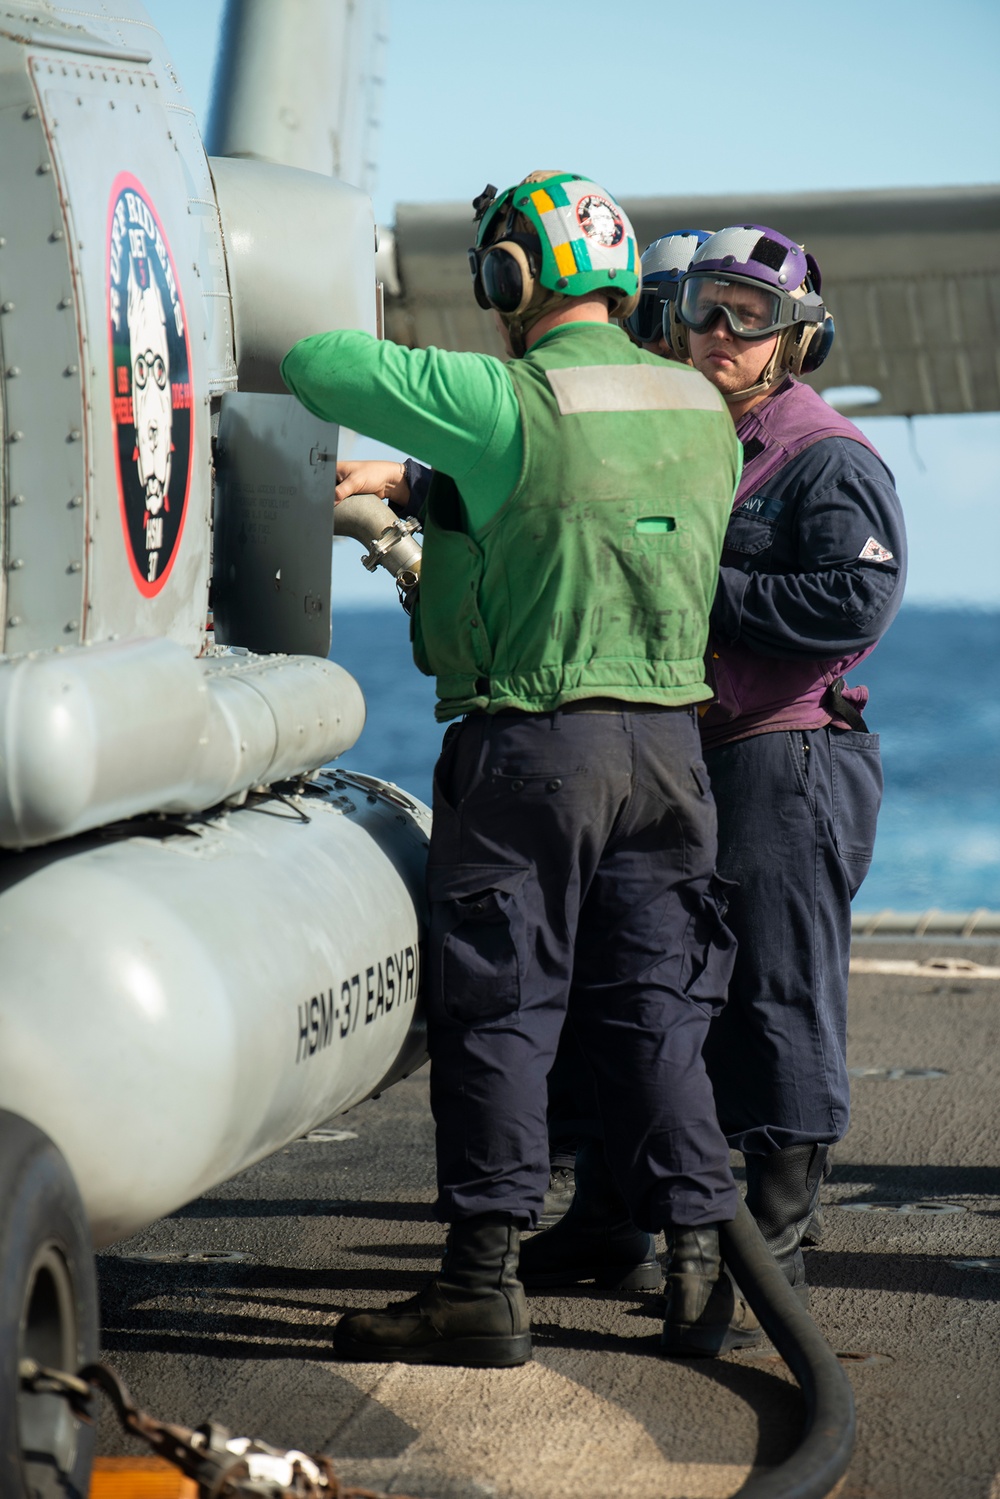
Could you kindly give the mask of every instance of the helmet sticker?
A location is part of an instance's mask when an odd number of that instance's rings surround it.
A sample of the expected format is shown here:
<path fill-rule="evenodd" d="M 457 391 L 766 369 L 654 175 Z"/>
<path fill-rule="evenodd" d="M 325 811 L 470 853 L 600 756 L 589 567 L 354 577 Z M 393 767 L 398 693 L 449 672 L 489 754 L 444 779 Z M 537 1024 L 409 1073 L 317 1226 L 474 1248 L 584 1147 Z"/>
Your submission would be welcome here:
<path fill-rule="evenodd" d="M 726 257 L 731 257 L 733 263 L 744 263 L 750 259 L 754 248 L 761 236 L 759 228 L 735 226 L 717 232 L 713 237 L 698 249 L 693 258 L 692 269 L 701 261 L 710 257 L 714 260 L 722 261 Z"/>
<path fill-rule="evenodd" d="M 580 199 L 576 206 L 576 214 L 579 225 L 586 237 L 607 248 L 614 247 L 621 242 L 625 231 L 621 213 L 605 196 L 589 194 Z"/>
<path fill-rule="evenodd" d="M 108 270 L 112 403 L 121 516 L 132 575 L 141 593 L 150 598 L 160 592 L 169 574 L 183 527 L 190 484 L 193 439 L 189 336 L 175 265 L 161 223 L 143 186 L 130 174 L 121 174 L 113 185 L 109 209 Z"/>
<path fill-rule="evenodd" d="M 670 235 L 663 236 L 651 242 L 642 253 L 641 264 L 643 281 L 667 278 L 677 280 L 689 268 L 692 258 L 702 243 L 712 236 L 706 231 L 680 231 Z"/>

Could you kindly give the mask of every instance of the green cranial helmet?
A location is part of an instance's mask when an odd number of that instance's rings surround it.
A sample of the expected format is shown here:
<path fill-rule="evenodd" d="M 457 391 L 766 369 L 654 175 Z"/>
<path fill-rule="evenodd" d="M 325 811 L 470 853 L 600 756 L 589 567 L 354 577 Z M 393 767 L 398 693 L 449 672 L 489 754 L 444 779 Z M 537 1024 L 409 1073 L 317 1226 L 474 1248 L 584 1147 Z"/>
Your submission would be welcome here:
<path fill-rule="evenodd" d="M 640 265 L 636 240 L 630 221 L 613 197 L 591 180 L 569 172 L 537 172 L 494 198 L 490 190 L 476 201 L 481 215 L 475 247 L 469 253 L 478 302 L 525 326 L 561 298 L 585 296 L 598 292 L 610 293 L 609 313 L 621 319 L 633 311 L 639 290 Z"/>

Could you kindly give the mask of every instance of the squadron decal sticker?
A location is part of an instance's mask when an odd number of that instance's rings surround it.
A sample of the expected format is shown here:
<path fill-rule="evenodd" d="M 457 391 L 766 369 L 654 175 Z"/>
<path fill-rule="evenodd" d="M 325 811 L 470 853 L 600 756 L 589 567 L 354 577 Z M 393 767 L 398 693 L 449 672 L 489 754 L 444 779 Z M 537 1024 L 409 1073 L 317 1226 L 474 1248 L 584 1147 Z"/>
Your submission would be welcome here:
<path fill-rule="evenodd" d="M 892 552 L 870 535 L 858 556 L 859 560 L 869 560 L 881 563 L 885 563 L 894 559 Z"/>
<path fill-rule="evenodd" d="M 184 307 L 172 255 L 161 223 L 143 186 L 129 174 L 120 174 L 113 185 L 109 207 L 108 272 L 112 394 L 120 504 L 127 551 L 136 585 L 147 598 L 158 594 L 168 578 L 183 528 L 189 492 L 193 443 L 190 346 Z"/>
<path fill-rule="evenodd" d="M 612 248 L 620 243 L 624 234 L 624 226 L 621 214 L 606 197 L 590 194 L 580 199 L 576 207 L 577 218 L 584 235 L 588 238 L 607 248 Z"/>

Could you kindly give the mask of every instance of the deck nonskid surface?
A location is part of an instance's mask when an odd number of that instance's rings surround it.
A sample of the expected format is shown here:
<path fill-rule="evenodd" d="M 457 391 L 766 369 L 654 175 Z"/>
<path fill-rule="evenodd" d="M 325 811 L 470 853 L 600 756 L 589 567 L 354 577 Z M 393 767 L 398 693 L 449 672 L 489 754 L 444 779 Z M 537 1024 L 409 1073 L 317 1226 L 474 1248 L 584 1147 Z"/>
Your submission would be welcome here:
<path fill-rule="evenodd" d="M 603 1499 L 618 1492 L 634 1499 L 718 1499 L 735 1493 L 752 1466 L 777 1464 L 794 1446 L 802 1414 L 801 1399 L 782 1362 L 768 1347 L 695 1364 L 657 1357 L 660 1303 L 655 1293 L 616 1298 L 585 1294 L 532 1298 L 535 1360 L 520 1370 L 490 1371 L 340 1364 L 331 1356 L 330 1329 L 342 1309 L 409 1296 L 437 1265 L 444 1233 L 432 1219 L 433 1137 L 424 1071 L 331 1124 L 332 1140 L 297 1143 L 100 1257 L 104 1356 L 120 1370 L 141 1405 L 162 1418 L 194 1425 L 208 1418 L 278 1444 L 331 1452 L 344 1480 L 429 1499 Z M 868 973 L 852 975 L 849 1062 L 855 1070 L 853 1124 L 825 1190 L 827 1232 L 821 1247 L 806 1252 L 814 1317 L 835 1349 L 846 1355 L 860 1413 L 858 1444 L 843 1499 L 1000 1499 L 1000 1405 L 996 1376 L 1000 1328 L 1000 1126 L 996 1064 L 1000 1049 L 1000 980 L 971 976 Z M 857 955 L 908 960 L 951 954 L 988 966 L 1000 963 L 998 943 L 858 940 Z M 140 1451 L 104 1415 L 98 1450 L 109 1455 Z"/>

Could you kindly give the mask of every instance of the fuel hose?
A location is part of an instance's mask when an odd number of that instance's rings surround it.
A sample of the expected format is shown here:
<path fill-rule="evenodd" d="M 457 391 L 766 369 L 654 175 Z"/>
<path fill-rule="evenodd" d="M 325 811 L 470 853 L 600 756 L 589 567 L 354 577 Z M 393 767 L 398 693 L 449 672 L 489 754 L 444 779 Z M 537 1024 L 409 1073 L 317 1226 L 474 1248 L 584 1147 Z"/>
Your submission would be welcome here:
<path fill-rule="evenodd" d="M 720 1225 L 720 1242 L 723 1256 L 741 1290 L 774 1345 L 798 1381 L 806 1403 L 805 1431 L 794 1453 L 779 1466 L 751 1477 L 739 1491 L 740 1499 L 824 1499 L 835 1492 L 850 1463 L 856 1436 L 856 1417 L 852 1387 L 840 1363 L 776 1263 L 745 1204 L 741 1200 L 734 1222 Z"/>
<path fill-rule="evenodd" d="M 414 517 L 400 518 L 375 495 L 360 492 L 336 503 L 334 517 L 334 534 L 351 536 L 366 548 L 366 554 L 361 560 L 370 572 L 381 566 L 394 577 L 404 610 L 411 612 L 419 584 L 422 550 L 413 533 L 421 527 Z"/>

